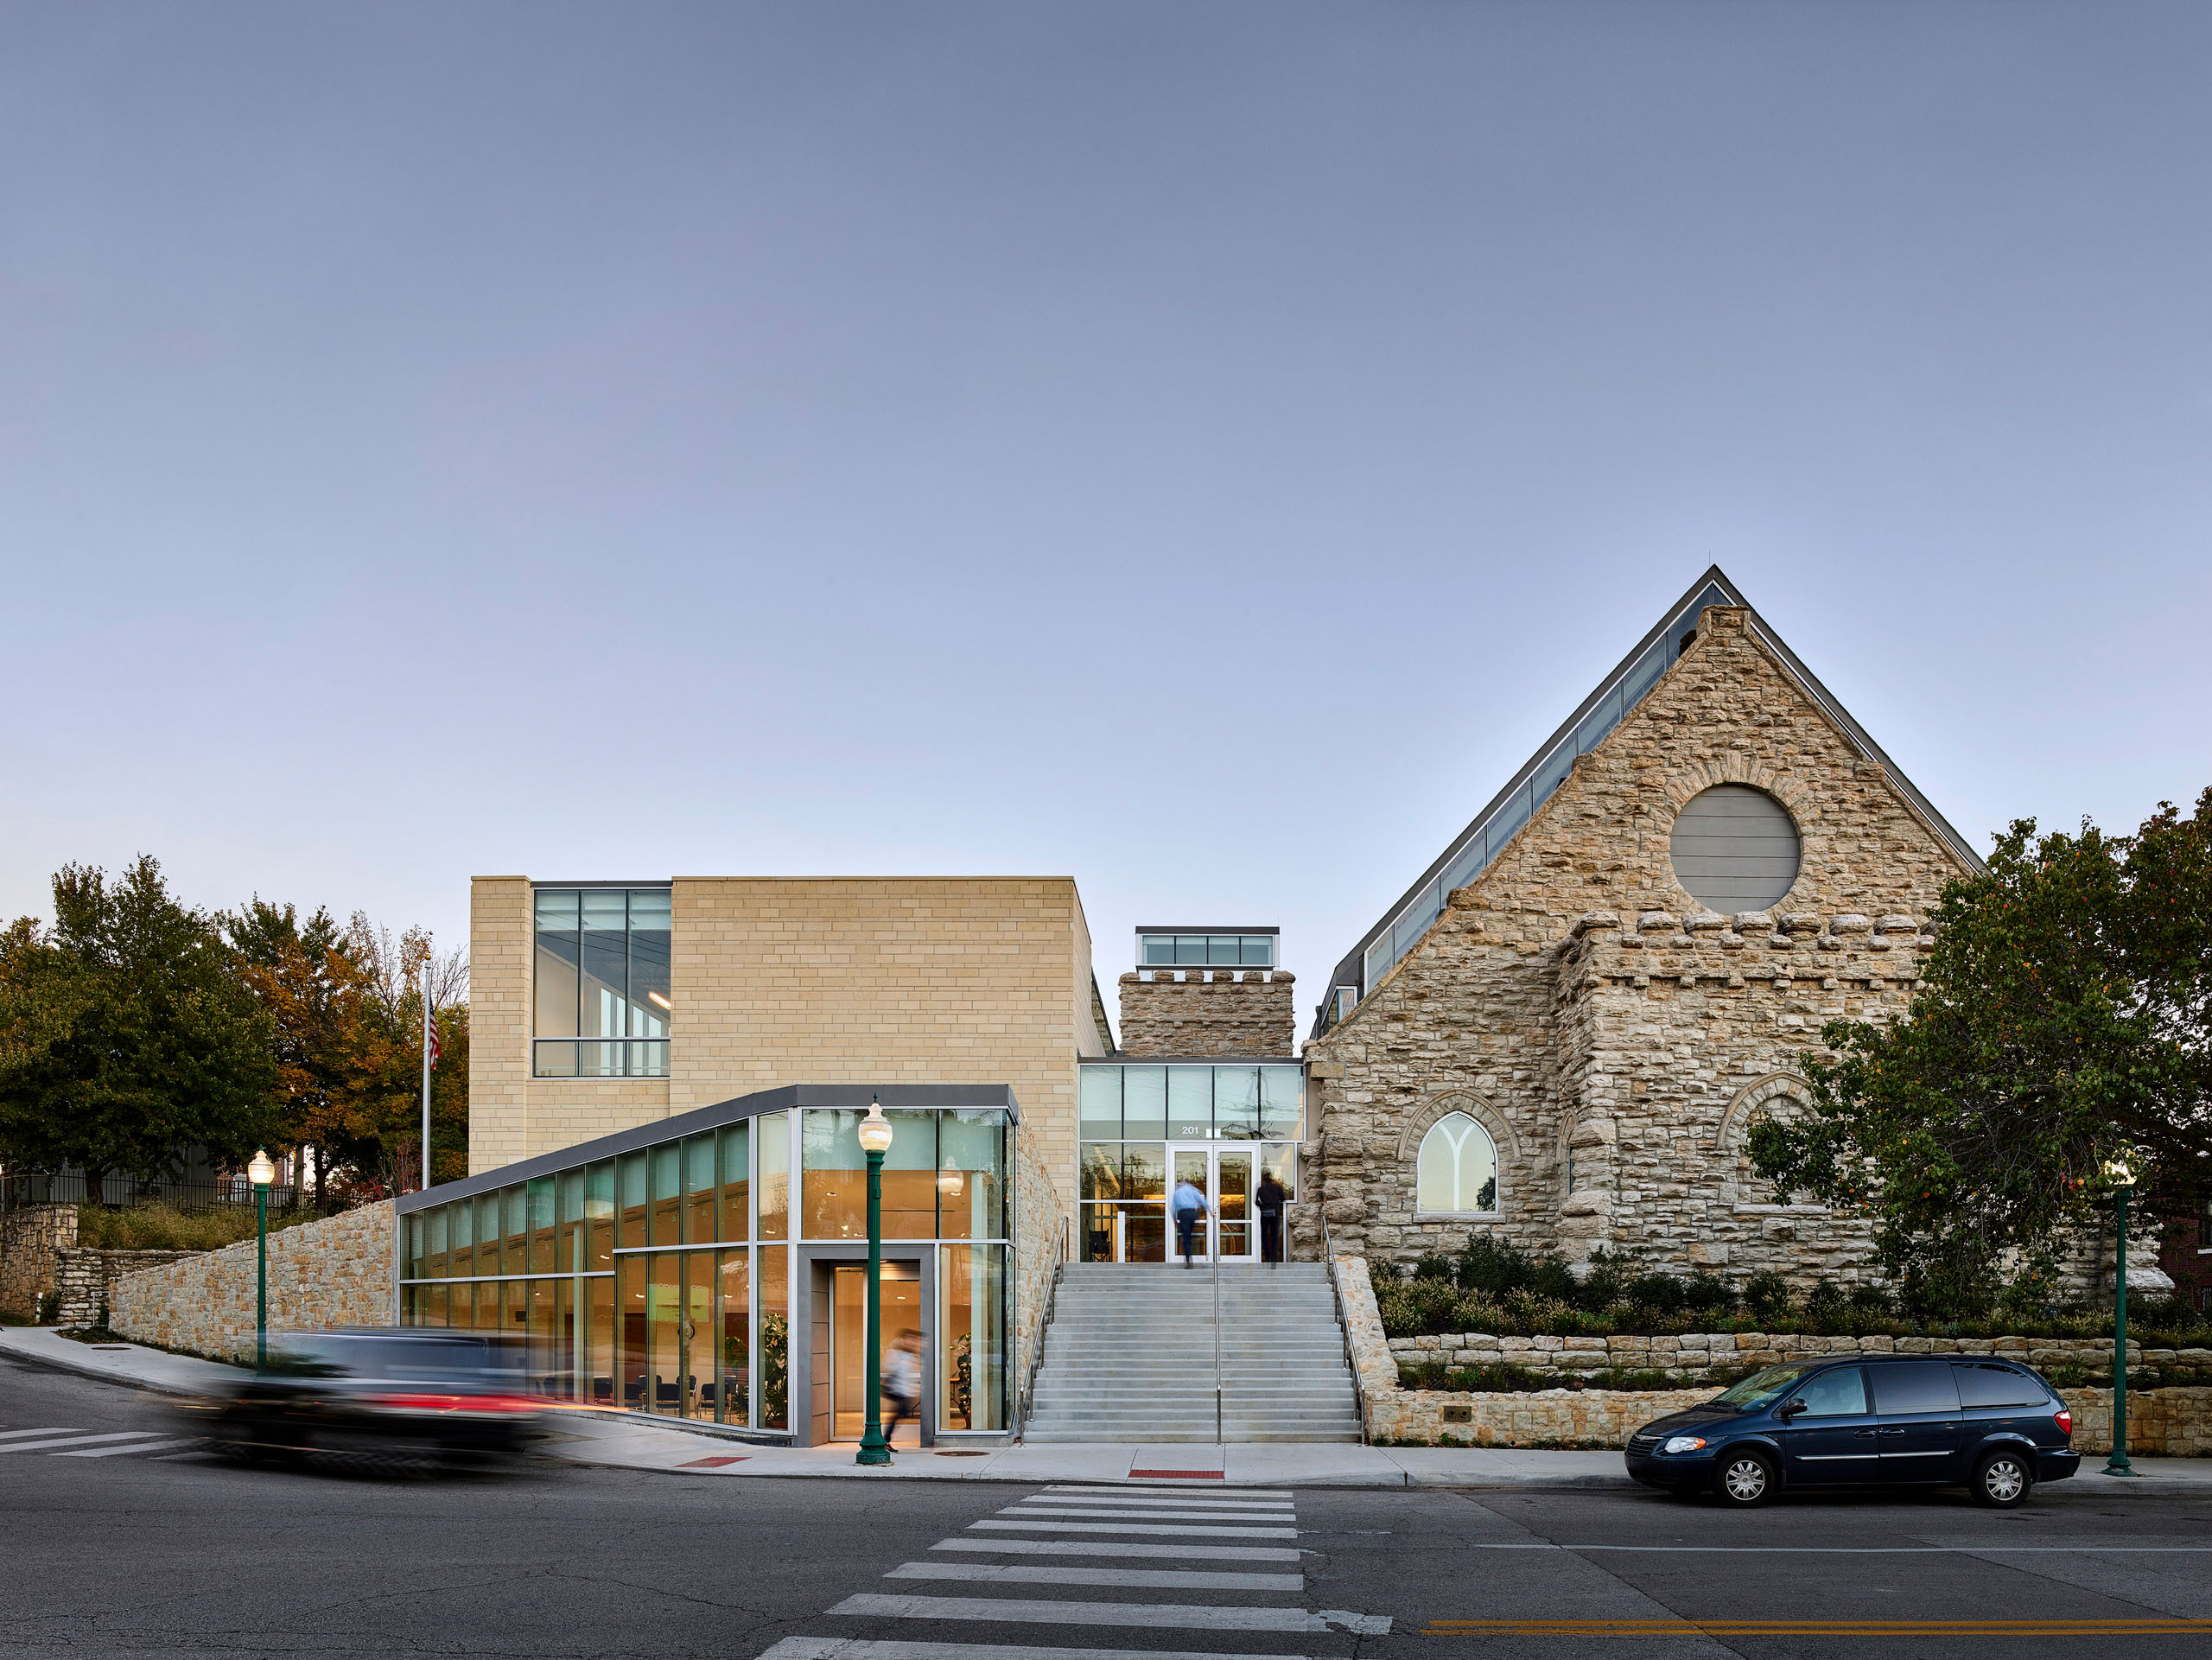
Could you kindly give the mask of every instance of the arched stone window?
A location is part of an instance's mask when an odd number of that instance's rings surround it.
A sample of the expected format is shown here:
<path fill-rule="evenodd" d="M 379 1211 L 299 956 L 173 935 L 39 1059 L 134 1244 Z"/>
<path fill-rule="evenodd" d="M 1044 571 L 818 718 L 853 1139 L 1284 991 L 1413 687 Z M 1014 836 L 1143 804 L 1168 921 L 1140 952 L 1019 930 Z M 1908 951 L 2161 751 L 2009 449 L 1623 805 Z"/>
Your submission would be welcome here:
<path fill-rule="evenodd" d="M 1417 1162 L 1417 1212 L 1439 1215 L 1492 1213 L 1497 1210 L 1497 1159 L 1491 1139 L 1480 1124 L 1465 1112 L 1453 1111 L 1442 1117 L 1428 1129 L 1421 1142 Z"/>

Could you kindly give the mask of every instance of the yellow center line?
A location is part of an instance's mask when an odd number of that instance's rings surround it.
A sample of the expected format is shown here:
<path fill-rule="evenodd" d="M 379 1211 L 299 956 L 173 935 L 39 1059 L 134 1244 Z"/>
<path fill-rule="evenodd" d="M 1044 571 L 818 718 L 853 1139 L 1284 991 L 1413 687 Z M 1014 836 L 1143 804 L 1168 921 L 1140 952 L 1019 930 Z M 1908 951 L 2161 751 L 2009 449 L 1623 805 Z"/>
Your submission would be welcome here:
<path fill-rule="evenodd" d="M 1432 1619 L 1423 1634 L 1440 1636 L 1657 1636 L 1704 1634 L 1720 1636 L 1806 1635 L 1886 1637 L 1902 1635 L 2072 1636 L 2212 1635 L 2212 1620 L 2180 1618 L 1998 1620 L 1829 1620 L 1783 1617 L 1761 1619 L 1666 1620 L 1484 1619 Z"/>

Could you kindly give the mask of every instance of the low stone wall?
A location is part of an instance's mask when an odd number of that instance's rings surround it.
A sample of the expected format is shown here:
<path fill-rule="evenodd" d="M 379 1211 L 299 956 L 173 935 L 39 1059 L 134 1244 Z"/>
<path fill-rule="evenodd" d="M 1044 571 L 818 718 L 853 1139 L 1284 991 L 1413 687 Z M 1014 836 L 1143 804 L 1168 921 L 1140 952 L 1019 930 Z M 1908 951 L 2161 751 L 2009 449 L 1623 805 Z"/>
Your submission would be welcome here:
<path fill-rule="evenodd" d="M 1033 1136 L 1020 1134 L 1017 1137 L 1015 1243 L 1017 1251 L 1014 1346 L 1014 1388 L 1017 1393 L 1027 1383 L 1038 1320 L 1050 1290 L 1067 1223 L 1066 1212 L 1047 1172 L 1032 1152 Z"/>
<path fill-rule="evenodd" d="M 1385 1339 L 1364 1258 L 1338 1257 L 1332 1265 L 1342 1293 L 1370 1440 L 1516 1447 L 1581 1443 L 1618 1447 L 1641 1424 L 1713 1398 L 1713 1387 L 1632 1391 L 1577 1388 L 1515 1393 L 1403 1389 L 1398 1366 L 1440 1360 L 1454 1366 L 1510 1362 L 1536 1369 L 1534 1355 L 1548 1356 L 1561 1376 L 1611 1366 L 1664 1366 L 1653 1355 L 1672 1353 L 1689 1365 L 1685 1351 L 1605 1347 L 1605 1344 L 1691 1344 L 1695 1339 L 1503 1339 L 1480 1334 Z M 1706 1339 L 1708 1364 L 1757 1364 L 1837 1353 L 1986 1353 L 2014 1356 L 2037 1368 L 2064 1364 L 2110 1366 L 2111 1340 L 1853 1339 L 1740 1334 Z M 2212 1456 L 2212 1388 L 2173 1388 L 2128 1393 L 2129 1450 L 2139 1456 Z M 2111 1391 L 2075 1388 L 2059 1391 L 2075 1417 L 2072 1445 L 2078 1452 L 2104 1455 L 2111 1450 Z M 2140 1351 L 2130 1342 L 2131 1364 L 2205 1364 L 2207 1351 Z M 1548 1345 L 1508 1351 L 1506 1345 Z"/>
<path fill-rule="evenodd" d="M 73 1204 L 36 1204 L 0 1213 L 0 1312 L 28 1319 L 35 1316 L 39 1298 L 57 1288 L 58 1250 L 76 1245 L 78 1211 Z"/>
<path fill-rule="evenodd" d="M 57 1250 L 56 1288 L 60 1293 L 58 1322 L 62 1326 L 91 1326 L 97 1322 L 102 1303 L 111 1303 L 112 1285 L 124 1275 L 206 1254 L 198 1251 L 79 1248 L 72 1246 Z"/>
<path fill-rule="evenodd" d="M 268 1238 L 269 1321 L 271 1329 L 312 1329 L 354 1325 L 389 1326 L 394 1319 L 394 1205 L 388 1200 L 272 1233 Z M 233 1360 L 251 1356 L 256 1332 L 256 1241 L 249 1241 L 118 1278 L 110 1286 L 111 1326 L 119 1334 L 212 1358 Z"/>
<path fill-rule="evenodd" d="M 1388 1339 L 1393 1358 L 1409 1365 L 1440 1362 L 1452 1368 L 1510 1364 L 1534 1371 L 1569 1374 L 1619 1368 L 1695 1374 L 1714 1366 L 1760 1366 L 1841 1353 L 1983 1354 L 2008 1356 L 2043 1371 L 2072 1365 L 2101 1371 L 2110 1369 L 2113 1348 L 2112 1339 L 2039 1339 L 2008 1337 L 1978 1339 L 1858 1337 L 1758 1333 L 1681 1335 L 1677 1337 L 1516 1337 L 1467 1332 Z M 2130 1367 L 2179 1364 L 2212 1366 L 2212 1348 L 2145 1350 L 2131 1338 L 2128 1347 Z"/>

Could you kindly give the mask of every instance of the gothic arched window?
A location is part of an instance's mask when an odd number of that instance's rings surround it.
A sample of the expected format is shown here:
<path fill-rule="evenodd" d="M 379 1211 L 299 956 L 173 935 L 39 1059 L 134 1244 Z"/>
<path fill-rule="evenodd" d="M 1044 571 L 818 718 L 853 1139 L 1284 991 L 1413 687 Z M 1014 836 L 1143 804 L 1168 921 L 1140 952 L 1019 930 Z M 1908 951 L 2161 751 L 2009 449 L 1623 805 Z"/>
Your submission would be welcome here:
<path fill-rule="evenodd" d="M 1421 1142 L 1417 1161 L 1417 1211 L 1430 1214 L 1473 1214 L 1492 1212 L 1497 1209 L 1497 1163 L 1493 1142 L 1480 1124 L 1465 1113 L 1454 1111 L 1443 1117 L 1428 1130 Z"/>

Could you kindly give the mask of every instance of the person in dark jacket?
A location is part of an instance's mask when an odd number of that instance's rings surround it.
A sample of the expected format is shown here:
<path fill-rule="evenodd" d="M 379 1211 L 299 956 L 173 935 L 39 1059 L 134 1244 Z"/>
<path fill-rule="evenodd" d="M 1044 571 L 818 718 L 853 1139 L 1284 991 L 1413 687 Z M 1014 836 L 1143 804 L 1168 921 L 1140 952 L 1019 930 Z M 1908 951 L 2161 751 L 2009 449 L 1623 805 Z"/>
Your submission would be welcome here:
<path fill-rule="evenodd" d="M 1255 1205 L 1260 1218 L 1262 1259 L 1270 1266 L 1280 1264 L 1283 1259 L 1283 1221 L 1287 1192 L 1273 1172 L 1263 1170 L 1255 1199 Z"/>

